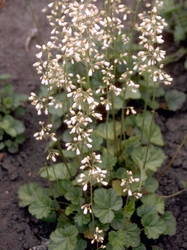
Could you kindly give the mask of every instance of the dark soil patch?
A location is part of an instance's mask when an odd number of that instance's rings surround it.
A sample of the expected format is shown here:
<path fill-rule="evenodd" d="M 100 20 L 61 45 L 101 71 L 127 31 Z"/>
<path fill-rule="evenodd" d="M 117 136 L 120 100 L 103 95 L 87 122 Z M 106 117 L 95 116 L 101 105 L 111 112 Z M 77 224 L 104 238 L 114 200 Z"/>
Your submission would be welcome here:
<path fill-rule="evenodd" d="M 37 182 L 45 186 L 44 181 L 37 175 L 38 169 L 44 165 L 45 158 L 43 154 L 45 146 L 43 143 L 37 141 L 33 138 L 33 134 L 38 130 L 38 123 L 40 119 L 29 103 L 26 106 L 26 114 L 23 119 L 26 125 L 26 141 L 20 149 L 18 154 L 12 155 L 5 153 L 0 165 L 0 250 L 27 250 L 32 247 L 39 244 L 41 237 L 48 238 L 53 226 L 41 222 L 37 220 L 28 213 L 26 209 L 20 209 L 18 205 L 17 189 L 22 185 L 31 182 Z M 13 0 L 8 0 L 7 4 L 4 8 L 0 9 L 0 46 L 1 50 L 0 65 L 0 74 L 8 73 L 12 75 L 12 81 L 15 87 L 16 92 L 28 94 L 33 91 L 37 91 L 39 87 L 39 77 L 32 65 L 36 61 L 35 56 L 37 52 L 35 45 L 40 43 L 39 35 L 32 39 L 29 45 L 30 50 L 27 52 L 24 47 L 25 40 L 31 31 L 35 26 L 28 6 L 27 1 Z M 164 150 L 168 158 L 164 165 L 168 163 L 187 132 L 187 100 L 180 112 L 175 113 L 171 113 L 160 112 L 156 114 L 156 121 L 162 128 L 165 144 Z M 187 249 L 187 194 L 184 193 L 180 195 L 166 200 L 168 210 L 172 211 L 177 220 L 177 230 L 176 235 L 169 237 L 162 237 L 159 243 L 165 250 L 182 250 Z M 159 193 L 165 195 L 169 195 L 182 189 L 180 182 L 182 180 L 187 182 L 187 144 L 185 144 L 171 168 L 160 181 Z M 183 65 L 183 61 L 167 66 L 167 70 L 174 79 L 173 83 L 170 88 L 174 88 L 187 93 L 187 73 L 184 69 Z M 49 35 L 50 28 L 44 14 L 40 11 L 51 0 L 32 0 L 34 11 L 45 41 Z M 176 49 L 169 40 L 168 43 L 169 51 L 171 52 Z"/>

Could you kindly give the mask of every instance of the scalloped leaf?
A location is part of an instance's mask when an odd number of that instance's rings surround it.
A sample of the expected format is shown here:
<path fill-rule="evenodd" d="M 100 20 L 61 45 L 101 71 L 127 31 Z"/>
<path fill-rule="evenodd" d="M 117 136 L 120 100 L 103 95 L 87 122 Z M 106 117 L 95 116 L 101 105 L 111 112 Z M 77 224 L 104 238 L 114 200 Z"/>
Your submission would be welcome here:
<path fill-rule="evenodd" d="M 111 223 L 114 218 L 114 211 L 118 211 L 121 209 L 122 205 L 122 198 L 118 196 L 115 190 L 113 189 L 112 188 L 107 190 L 103 188 L 102 188 L 94 191 L 94 208 L 93 210 L 96 217 L 98 217 L 101 222 L 105 224 L 106 223 Z"/>
<path fill-rule="evenodd" d="M 141 200 L 143 204 L 147 206 L 151 206 L 155 207 L 155 208 L 157 211 L 158 212 L 161 214 L 165 213 L 164 212 L 164 202 L 163 198 L 159 196 L 155 193 L 151 194 L 149 194 L 142 197 Z"/>
<path fill-rule="evenodd" d="M 19 205 L 20 207 L 24 207 L 29 205 L 34 201 L 36 200 L 38 196 L 42 195 L 46 195 L 49 196 L 50 194 L 50 193 L 49 189 L 43 188 L 36 183 L 31 183 L 23 185 L 18 189 Z"/>
<path fill-rule="evenodd" d="M 173 215 L 170 211 L 166 211 L 162 216 L 162 218 L 166 226 L 166 228 L 163 234 L 167 235 L 171 235 L 170 236 L 174 234 L 175 234 L 176 230 L 176 220 Z"/>
<path fill-rule="evenodd" d="M 51 235 L 50 238 L 50 242 L 48 248 L 50 250 L 74 250 L 77 244 L 77 239 L 78 231 L 76 227 L 72 225 L 63 229 L 61 228 L 56 229 Z"/>
<path fill-rule="evenodd" d="M 57 163 L 52 166 L 48 166 L 46 170 L 46 167 L 41 168 L 39 172 L 39 175 L 44 178 L 49 178 L 50 181 L 52 181 L 60 179 L 69 179 L 70 177 L 69 173 L 64 163 Z"/>
<path fill-rule="evenodd" d="M 124 246 L 128 248 L 131 247 L 137 247 L 140 243 L 140 234 L 141 230 L 138 228 L 136 224 L 132 223 L 128 223 L 127 225 L 126 223 L 125 229 L 124 231 L 120 231 L 122 230 L 115 232 L 116 231 L 111 231 L 109 234 L 109 243 L 112 245 L 113 249 L 117 250 L 121 250 Z"/>
<path fill-rule="evenodd" d="M 165 223 L 164 222 L 158 215 L 152 214 L 145 214 L 141 219 L 142 224 L 144 227 L 145 234 L 146 234 L 149 239 L 156 239 L 162 234 L 163 234 L 166 229 Z"/>
<path fill-rule="evenodd" d="M 114 140 L 114 128 L 113 121 L 110 121 L 106 127 L 106 123 L 102 123 L 98 125 L 97 130 L 96 128 L 95 133 L 99 136 L 100 136 L 105 139 L 112 140 Z M 116 132 L 116 136 L 118 136 L 120 134 L 121 130 L 121 123 L 119 122 L 115 122 Z M 108 128 L 108 132 L 107 130 Z"/>
<path fill-rule="evenodd" d="M 150 145 L 148 151 L 147 157 L 145 165 L 145 169 L 148 170 L 148 169 L 153 171 L 156 172 L 158 167 L 160 167 L 166 158 L 166 157 L 162 149 L 159 148 L 152 145 Z M 143 147 L 139 148 L 141 149 L 135 149 L 132 153 L 132 158 L 135 163 L 139 165 L 140 165 L 140 161 L 143 164 L 145 160 L 147 148 L 147 146 Z"/>
<path fill-rule="evenodd" d="M 167 91 L 165 95 L 165 99 L 167 103 L 168 109 L 172 111 L 176 111 L 180 109 L 185 101 L 186 99 L 186 94 L 180 91 L 176 90 L 169 90 L 171 91 Z"/>
<path fill-rule="evenodd" d="M 50 212 L 51 212 L 52 202 L 51 198 L 50 198 L 46 196 L 38 196 L 38 198 L 34 201 L 33 201 L 29 207 L 29 212 L 33 215 L 38 219 L 41 219 L 49 216 Z"/>

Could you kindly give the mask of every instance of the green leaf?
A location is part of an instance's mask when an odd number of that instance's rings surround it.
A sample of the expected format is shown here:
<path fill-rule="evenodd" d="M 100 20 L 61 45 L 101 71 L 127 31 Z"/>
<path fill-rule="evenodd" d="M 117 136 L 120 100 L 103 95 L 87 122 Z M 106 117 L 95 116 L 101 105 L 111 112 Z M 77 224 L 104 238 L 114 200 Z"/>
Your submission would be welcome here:
<path fill-rule="evenodd" d="M 7 97 L 3 99 L 3 106 L 4 104 L 7 109 L 11 109 L 13 105 L 13 98 L 9 96 L 7 96 Z"/>
<path fill-rule="evenodd" d="M 144 227 L 145 234 L 146 234 L 149 239 L 156 239 L 162 234 L 163 234 L 166 228 L 164 221 L 157 215 L 153 214 L 147 214 L 143 216 L 141 220 L 142 224 Z"/>
<path fill-rule="evenodd" d="M 17 142 L 19 144 L 23 144 L 23 143 L 25 140 L 25 136 L 22 134 L 21 134 L 17 136 L 15 140 L 15 142 Z"/>
<path fill-rule="evenodd" d="M 172 111 L 176 111 L 180 109 L 184 103 L 186 99 L 186 94 L 177 90 L 171 90 L 166 92 L 165 99 L 167 103 L 168 109 Z"/>
<path fill-rule="evenodd" d="M 44 221 L 48 223 L 50 223 L 55 222 L 56 224 L 57 219 L 57 215 L 55 211 L 51 211 L 49 215 L 46 217 L 41 219 Z"/>
<path fill-rule="evenodd" d="M 164 144 L 162 136 L 160 127 L 158 125 L 154 124 L 153 124 L 151 128 L 151 133 L 150 142 L 154 144 L 159 146 L 163 146 Z M 149 125 L 145 125 L 143 134 L 144 138 L 148 143 L 148 140 L 150 132 L 150 127 Z"/>
<path fill-rule="evenodd" d="M 145 245 L 144 247 L 143 243 L 140 243 L 139 246 L 133 248 L 132 250 L 146 250 Z"/>
<path fill-rule="evenodd" d="M 48 217 L 51 211 L 52 203 L 52 202 L 51 198 L 50 198 L 46 196 L 38 196 L 36 200 L 32 202 L 29 206 L 29 211 L 32 215 L 36 216 L 37 219 L 41 219 L 45 217 Z"/>
<path fill-rule="evenodd" d="M 28 95 L 24 94 L 17 94 L 15 92 L 13 98 L 14 96 L 14 103 L 13 101 L 14 108 L 18 108 L 22 102 L 26 102 L 28 99 Z"/>
<path fill-rule="evenodd" d="M 131 87 L 129 87 L 126 89 L 125 100 L 132 99 L 140 99 L 141 98 L 141 94 L 139 90 L 139 89 Z M 136 91 L 137 92 L 133 92 L 132 89 L 135 89 Z"/>
<path fill-rule="evenodd" d="M 119 196 L 125 195 L 125 193 L 123 191 L 124 188 L 121 186 L 121 181 L 119 180 L 113 180 L 112 183 L 112 188 L 116 191 Z"/>
<path fill-rule="evenodd" d="M 19 108 L 16 108 L 15 112 L 16 116 L 21 116 L 25 115 L 25 108 L 21 106 L 17 107 Z"/>
<path fill-rule="evenodd" d="M 87 247 L 87 242 L 85 240 L 81 239 L 79 239 L 75 249 L 73 250 L 85 250 Z"/>
<path fill-rule="evenodd" d="M 176 230 L 176 220 L 173 215 L 170 211 L 166 211 L 162 216 L 162 218 L 166 226 L 166 228 L 163 234 L 166 235 L 170 235 L 170 236 L 174 234 L 175 234 Z"/>
<path fill-rule="evenodd" d="M 11 136 L 12 137 L 16 137 L 17 136 L 17 132 L 15 128 L 11 127 L 9 127 L 9 128 L 5 130 L 7 134 Z"/>
<path fill-rule="evenodd" d="M 130 219 L 133 214 L 135 211 L 135 202 L 133 201 L 129 201 L 127 205 L 125 206 L 124 211 L 126 211 L 125 216 L 125 217 Z"/>
<path fill-rule="evenodd" d="M 185 40 L 186 36 L 185 30 L 181 24 L 179 24 L 175 26 L 174 33 L 173 32 L 174 36 L 174 40 L 177 41 L 175 42 Z"/>
<path fill-rule="evenodd" d="M 99 218 L 99 220 L 103 223 L 111 223 L 114 218 L 114 211 L 118 211 L 121 209 L 122 205 L 122 198 L 118 196 L 115 190 L 111 189 L 105 190 L 107 189 L 102 188 L 100 189 L 96 189 L 94 192 L 94 212 L 95 216 Z"/>
<path fill-rule="evenodd" d="M 76 222 L 78 226 L 83 226 L 81 225 L 88 224 L 90 221 L 90 214 L 77 214 L 74 218 L 75 224 Z"/>
<path fill-rule="evenodd" d="M 82 189 L 78 188 L 80 187 L 75 187 L 72 185 L 70 189 L 66 192 L 65 197 L 66 199 L 72 202 L 72 204 L 77 205 L 79 204 L 82 205 L 81 203 L 82 199 L 80 199 L 81 197 Z"/>
<path fill-rule="evenodd" d="M 29 205 L 35 200 L 36 200 L 39 195 L 49 195 L 49 190 L 44 188 L 43 188 L 36 183 L 29 183 L 31 184 L 26 184 L 21 186 L 18 191 L 19 202 L 19 206 L 22 207 L 28 206 Z"/>
<path fill-rule="evenodd" d="M 15 120 L 14 127 L 16 130 L 18 135 L 21 134 L 23 134 L 25 131 L 25 127 L 23 123 L 24 122 L 18 121 L 20 120 Z"/>
<path fill-rule="evenodd" d="M 164 202 L 163 198 L 154 193 L 153 194 L 149 194 L 142 197 L 141 200 L 144 205 L 150 206 L 154 206 L 159 213 L 162 214 L 164 213 Z"/>
<path fill-rule="evenodd" d="M 150 145 L 148 151 L 147 157 L 146 160 L 145 169 L 148 170 L 148 169 L 153 171 L 156 172 L 158 167 L 160 167 L 166 158 L 165 154 L 164 154 L 163 150 L 157 147 L 155 147 L 152 145 Z M 141 149 L 135 149 L 132 153 L 132 158 L 135 163 L 139 165 L 140 161 L 143 165 L 146 157 L 147 146 L 144 147 L 139 148 Z M 139 162 L 138 160 L 139 158 Z"/>
<path fill-rule="evenodd" d="M 106 148 L 103 148 L 102 153 L 102 163 L 100 165 L 101 169 L 104 169 L 109 171 L 114 169 L 112 168 L 116 165 L 117 161 L 117 156 L 116 158 L 110 150 L 109 151 L 108 153 Z"/>
<path fill-rule="evenodd" d="M 11 147 L 10 145 L 7 149 L 9 150 L 7 151 L 13 154 L 17 152 L 18 152 L 19 149 L 18 146 L 17 142 L 13 141 L 15 142 L 12 142 Z"/>
<path fill-rule="evenodd" d="M 113 121 L 108 122 L 108 125 L 105 124 L 107 123 L 102 123 L 98 125 L 97 130 L 96 128 L 95 133 L 99 136 L 100 136 L 105 139 L 114 140 L 114 128 Z M 115 122 L 116 130 L 116 136 L 118 136 L 120 134 L 121 130 L 121 123 L 119 122 Z M 108 132 L 108 133 L 106 132 L 107 130 Z"/>
<path fill-rule="evenodd" d="M 93 132 L 93 134 L 91 136 L 92 141 L 92 145 L 93 151 L 100 150 L 101 148 L 101 146 L 103 142 L 104 141 L 102 137 L 98 136 L 97 134 Z"/>
<path fill-rule="evenodd" d="M 125 241 L 125 246 L 128 247 L 137 247 L 140 243 L 140 234 L 141 232 L 140 227 L 139 229 L 135 223 L 129 223 L 125 225 L 125 229 L 124 233 L 125 233 L 124 237 Z"/>
<path fill-rule="evenodd" d="M 124 222 L 124 218 L 122 212 L 115 212 L 115 216 L 111 223 L 111 227 L 112 225 L 113 229 L 118 230 L 122 230 L 124 226 L 125 220 Z"/>
<path fill-rule="evenodd" d="M 123 246 L 124 248 L 125 242 L 124 233 L 123 231 L 119 231 L 115 232 L 116 231 L 112 231 L 110 232 L 109 233 L 109 243 L 112 245 L 112 249 L 118 250 L 122 250 Z"/>
<path fill-rule="evenodd" d="M 154 178 L 150 176 L 146 179 L 145 183 L 144 188 L 148 193 L 153 193 L 158 189 L 159 185 L 158 181 Z"/>
<path fill-rule="evenodd" d="M 78 232 L 77 228 L 75 226 L 71 225 L 63 229 L 61 228 L 57 229 L 51 234 L 50 238 L 50 242 L 48 248 L 50 250 L 74 250 L 76 246 L 77 242 L 77 238 Z"/>
<path fill-rule="evenodd" d="M 138 207 L 137 212 L 138 216 L 141 217 L 142 217 L 147 214 L 157 214 L 157 210 L 156 210 L 155 206 L 144 205 L 140 205 L 142 206 Z"/>
<path fill-rule="evenodd" d="M 46 170 L 46 167 L 41 168 L 39 172 L 39 175 L 44 178 L 49 178 L 50 181 L 52 181 L 60 179 L 69 179 L 70 177 L 69 173 L 64 163 L 57 163 L 52 166 L 48 166 Z"/>
<path fill-rule="evenodd" d="M 128 249 L 131 245 L 131 247 L 136 247 L 139 245 L 140 241 L 140 232 L 141 232 L 139 228 L 138 228 L 136 224 L 132 223 L 128 223 L 127 225 L 126 223 L 125 229 L 124 231 L 120 231 L 114 232 L 116 231 L 111 231 L 109 234 L 109 243 L 112 245 L 113 249 L 118 250 L 118 249 L 121 250 L 123 246 L 127 247 Z"/>
<path fill-rule="evenodd" d="M 5 146 L 4 142 L 0 142 L 0 150 L 2 150 Z"/>

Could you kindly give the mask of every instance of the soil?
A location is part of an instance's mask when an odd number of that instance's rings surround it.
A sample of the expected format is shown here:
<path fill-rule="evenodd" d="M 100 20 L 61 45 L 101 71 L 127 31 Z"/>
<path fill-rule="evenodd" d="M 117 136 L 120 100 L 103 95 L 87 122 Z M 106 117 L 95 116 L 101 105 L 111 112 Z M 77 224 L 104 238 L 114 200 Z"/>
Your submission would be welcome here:
<path fill-rule="evenodd" d="M 53 225 L 39 221 L 30 215 L 27 210 L 19 208 L 18 203 L 17 191 L 20 186 L 27 183 L 34 182 L 40 183 L 45 186 L 44 181 L 37 174 L 38 170 L 44 165 L 45 160 L 44 151 L 45 145 L 41 142 L 36 141 L 32 136 L 38 129 L 38 123 L 41 118 L 37 116 L 34 108 L 28 102 L 25 106 L 26 110 L 26 114 L 23 119 L 26 126 L 26 141 L 20 149 L 19 153 L 13 155 L 3 152 L 3 157 L 0 163 L 0 250 L 27 250 L 39 244 L 42 239 L 41 237 L 48 238 L 51 230 L 53 230 Z M 8 0 L 5 6 L 0 9 L 0 46 L 1 50 L 0 65 L 0 74 L 6 73 L 11 74 L 13 84 L 16 92 L 27 94 L 38 91 L 40 83 L 39 77 L 32 65 L 36 60 L 35 55 L 37 52 L 35 45 L 40 43 L 40 39 L 39 34 L 32 38 L 29 44 L 29 51 L 26 51 L 24 45 L 27 37 L 35 26 L 27 1 L 15 0 Z M 187 132 L 187 99 L 181 110 L 177 112 L 159 111 L 156 114 L 156 121 L 161 127 L 165 143 L 164 149 L 168 158 L 163 167 L 167 164 L 174 154 Z M 170 237 L 161 237 L 157 243 L 165 250 L 187 250 L 187 193 L 184 193 L 166 200 L 166 208 L 172 212 L 176 218 L 177 222 L 177 230 L 175 235 Z M 181 180 L 187 182 L 187 143 L 186 143 L 169 170 L 160 180 L 160 184 L 159 193 L 163 195 L 169 195 L 182 189 Z M 176 89 L 187 93 L 187 73 L 183 65 L 185 61 L 181 60 L 166 67 L 167 72 L 173 77 L 174 81 L 167 89 Z M 45 15 L 41 11 L 51 0 L 32 0 L 32 4 L 37 22 L 38 22 L 44 41 L 49 37 L 50 31 Z M 168 53 L 174 52 L 177 48 L 170 42 L 170 38 L 167 37 L 166 48 L 169 48 Z"/>

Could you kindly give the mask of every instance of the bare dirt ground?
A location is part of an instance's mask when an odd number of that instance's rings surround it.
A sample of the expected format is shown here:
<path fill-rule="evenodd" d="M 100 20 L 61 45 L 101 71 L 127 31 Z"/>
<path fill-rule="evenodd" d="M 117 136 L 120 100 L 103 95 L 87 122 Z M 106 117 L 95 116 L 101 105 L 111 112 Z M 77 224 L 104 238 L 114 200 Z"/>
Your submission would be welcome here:
<path fill-rule="evenodd" d="M 26 140 L 24 144 L 20 149 L 19 153 L 12 155 L 5 153 L 0 165 L 0 250 L 27 250 L 39 244 L 40 236 L 48 238 L 53 226 L 41 222 L 30 216 L 26 209 L 20 209 L 18 205 L 17 191 L 19 186 L 33 181 L 45 184 L 37 175 L 38 169 L 44 165 L 45 158 L 43 154 L 45 145 L 37 141 L 33 138 L 33 134 L 38 130 L 38 123 L 40 119 L 32 106 L 28 102 L 26 105 L 26 114 L 23 119 L 26 126 Z M 27 94 L 38 91 L 40 82 L 35 70 L 32 66 L 36 60 L 35 55 L 37 52 L 35 45 L 40 43 L 39 34 L 29 42 L 29 51 L 26 51 L 24 45 L 27 37 L 35 26 L 27 1 L 21 0 L 8 0 L 6 6 L 0 10 L 0 46 L 1 50 L 0 63 L 0 74 L 6 73 L 11 74 L 12 79 L 16 92 Z M 166 165 L 171 158 L 187 132 L 187 100 L 182 108 L 178 113 L 168 112 L 158 112 L 156 115 L 156 121 L 161 126 L 165 143 L 164 149 L 168 158 L 164 165 Z M 187 192 L 180 195 L 166 200 L 167 209 L 172 211 L 177 220 L 177 231 L 175 235 L 171 237 L 164 237 L 159 240 L 159 245 L 165 250 L 187 250 Z M 172 166 L 164 177 L 160 181 L 160 186 L 159 193 L 165 195 L 169 195 L 182 189 L 180 182 L 182 180 L 187 182 L 187 144 L 185 144 Z M 181 61 L 170 65 L 167 70 L 175 80 L 170 88 L 177 89 L 187 93 L 187 73 L 184 69 L 182 59 Z M 31 0 L 36 18 L 45 41 L 46 41 L 51 31 L 45 16 L 41 11 L 51 0 Z M 165 47 L 169 49 L 169 53 L 176 49 L 168 39 Z"/>

